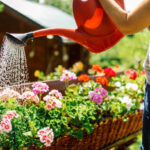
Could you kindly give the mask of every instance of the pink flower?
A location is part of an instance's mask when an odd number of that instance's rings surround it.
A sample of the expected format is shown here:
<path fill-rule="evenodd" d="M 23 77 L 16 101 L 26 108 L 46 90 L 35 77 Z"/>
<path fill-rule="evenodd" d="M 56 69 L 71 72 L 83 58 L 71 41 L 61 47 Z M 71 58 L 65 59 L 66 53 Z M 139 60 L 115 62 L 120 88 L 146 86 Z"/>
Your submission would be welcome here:
<path fill-rule="evenodd" d="M 40 136 L 44 135 L 45 131 L 44 133 L 44 130 L 39 130 L 38 132 L 38 136 Z"/>
<path fill-rule="evenodd" d="M 19 115 L 16 113 L 16 111 L 7 111 L 7 113 L 6 114 L 8 115 L 8 117 L 10 117 L 10 118 L 12 119 L 13 117 L 17 118 Z M 12 117 L 12 118 L 11 118 Z"/>
<path fill-rule="evenodd" d="M 9 132 L 12 130 L 12 126 L 11 123 L 8 123 L 3 125 L 3 130 L 8 133 Z"/>
<path fill-rule="evenodd" d="M 55 90 L 51 90 L 49 93 L 50 96 L 53 96 L 57 98 L 58 99 L 62 99 L 63 97 L 61 93 L 57 90 L 53 89 Z"/>
<path fill-rule="evenodd" d="M 15 98 L 20 99 L 21 95 L 16 91 L 12 90 L 14 89 L 7 88 L 5 89 L 1 92 L 0 93 L 0 99 L 5 100 L 9 99 L 10 98 Z"/>
<path fill-rule="evenodd" d="M 15 110 L 13 111 L 8 111 L 7 110 L 6 115 L 3 115 L 2 120 L 0 126 L 0 133 L 3 129 L 5 133 L 6 131 L 7 133 L 11 131 L 12 131 L 12 127 L 11 120 L 15 117 L 16 118 L 20 115 L 17 114 Z"/>
<path fill-rule="evenodd" d="M 2 121 L 3 120 L 7 120 L 14 118 L 13 117 L 12 115 L 12 118 L 11 117 L 7 115 L 3 115 Z"/>
<path fill-rule="evenodd" d="M 53 97 L 50 97 L 50 99 L 47 99 L 46 104 L 46 109 L 50 110 L 55 107 L 60 108 L 62 107 L 62 102 L 57 99 Z"/>
<path fill-rule="evenodd" d="M 53 108 L 51 104 L 47 103 L 46 105 L 46 109 L 49 110 L 51 110 Z"/>
<path fill-rule="evenodd" d="M 55 100 L 55 104 L 56 102 L 55 107 L 60 108 L 62 107 L 62 102 L 56 99 Z"/>
<path fill-rule="evenodd" d="M 44 144 L 46 147 L 50 146 L 54 139 L 54 135 L 53 130 L 48 127 L 44 128 L 38 131 L 38 137 L 39 137 L 41 142 L 44 143 Z"/>
<path fill-rule="evenodd" d="M 3 129 L 6 124 L 10 124 L 11 122 L 11 120 L 7 119 L 9 120 L 3 120 L 1 123 L 1 127 L 2 125 Z"/>
<path fill-rule="evenodd" d="M 48 101 L 50 101 L 56 98 L 53 96 L 47 95 L 42 99 L 47 102 Z"/>
<path fill-rule="evenodd" d="M 136 79 L 138 75 L 136 71 L 132 69 L 128 69 L 125 73 L 129 76 L 129 79 L 135 80 Z"/>
<path fill-rule="evenodd" d="M 47 147 L 49 147 L 51 144 L 51 140 L 49 139 L 47 139 L 45 144 L 43 144 Z"/>
<path fill-rule="evenodd" d="M 34 94 L 34 93 L 30 91 L 27 91 L 22 94 L 22 99 L 25 99 L 30 100 L 36 103 L 40 102 L 39 101 L 39 100 L 38 96 Z"/>
<path fill-rule="evenodd" d="M 43 143 L 45 143 L 47 139 L 47 135 L 46 134 L 41 136 L 40 137 L 40 141 Z"/>
<path fill-rule="evenodd" d="M 73 73 L 67 70 L 64 70 L 62 76 L 60 77 L 60 81 L 70 80 L 68 81 L 72 80 L 77 79 L 77 75 L 76 77 L 75 73 Z"/>
<path fill-rule="evenodd" d="M 45 83 L 39 82 L 37 82 L 32 85 L 34 94 L 37 94 L 42 93 L 42 94 L 48 91 L 49 89 L 48 85 Z"/>
<path fill-rule="evenodd" d="M 142 70 L 140 73 L 140 75 L 145 75 L 145 70 Z"/>

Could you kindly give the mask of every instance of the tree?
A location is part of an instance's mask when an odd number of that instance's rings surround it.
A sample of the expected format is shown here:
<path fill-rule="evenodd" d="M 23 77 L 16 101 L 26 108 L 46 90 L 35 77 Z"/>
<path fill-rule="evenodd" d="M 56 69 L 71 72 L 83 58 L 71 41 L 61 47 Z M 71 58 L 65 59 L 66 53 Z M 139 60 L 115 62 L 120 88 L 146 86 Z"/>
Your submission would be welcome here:
<path fill-rule="evenodd" d="M 73 14 L 72 11 L 72 0 L 43 0 L 45 4 L 49 5 L 54 6 L 66 12 L 67 12 L 67 13 L 72 15 Z M 31 1 L 39 2 L 42 0 L 33 0 Z"/>
<path fill-rule="evenodd" d="M 0 12 L 2 12 L 4 8 L 4 5 L 0 3 Z"/>

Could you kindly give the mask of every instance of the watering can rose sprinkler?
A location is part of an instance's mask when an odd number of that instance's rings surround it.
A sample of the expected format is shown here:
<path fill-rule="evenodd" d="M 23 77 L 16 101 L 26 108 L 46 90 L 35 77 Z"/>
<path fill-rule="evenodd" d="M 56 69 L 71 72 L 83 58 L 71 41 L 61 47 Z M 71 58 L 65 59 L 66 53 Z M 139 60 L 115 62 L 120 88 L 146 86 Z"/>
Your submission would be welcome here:
<path fill-rule="evenodd" d="M 104 51 L 108 49 L 117 43 L 120 39 L 124 37 L 124 35 L 119 31 L 115 25 L 110 19 L 102 8 L 98 0 L 73 0 L 73 12 L 75 20 L 77 25 L 77 29 L 66 29 L 62 28 L 50 29 L 44 29 L 22 34 L 16 34 L 6 33 L 6 36 L 12 41 L 18 44 L 25 44 L 28 39 L 33 38 L 37 38 L 42 36 L 51 35 L 58 35 L 66 37 L 80 44 L 87 49 L 92 52 L 97 53 Z M 124 9 L 124 0 L 115 0 L 120 6 Z"/>

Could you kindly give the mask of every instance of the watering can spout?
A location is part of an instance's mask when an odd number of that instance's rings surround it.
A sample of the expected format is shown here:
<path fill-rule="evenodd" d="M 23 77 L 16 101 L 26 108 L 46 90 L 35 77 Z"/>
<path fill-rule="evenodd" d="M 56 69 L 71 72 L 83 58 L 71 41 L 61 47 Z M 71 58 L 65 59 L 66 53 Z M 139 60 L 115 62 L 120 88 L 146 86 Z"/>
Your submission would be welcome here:
<path fill-rule="evenodd" d="M 86 33 L 85 35 L 80 33 L 78 30 L 79 29 L 67 29 L 61 28 L 57 28 L 55 29 L 45 29 L 39 30 L 32 32 L 20 34 L 6 33 L 6 37 L 10 40 L 17 44 L 21 44 L 25 45 L 28 40 L 32 38 L 36 38 L 49 35 L 56 35 L 63 36 L 77 42 L 78 43 L 83 45 L 85 43 L 86 39 Z"/>
<path fill-rule="evenodd" d="M 17 44 L 25 45 L 28 39 L 29 40 L 31 38 L 33 38 L 33 33 L 31 32 L 22 34 L 18 34 L 8 33 L 7 31 L 6 36 L 10 41 L 11 41 Z"/>

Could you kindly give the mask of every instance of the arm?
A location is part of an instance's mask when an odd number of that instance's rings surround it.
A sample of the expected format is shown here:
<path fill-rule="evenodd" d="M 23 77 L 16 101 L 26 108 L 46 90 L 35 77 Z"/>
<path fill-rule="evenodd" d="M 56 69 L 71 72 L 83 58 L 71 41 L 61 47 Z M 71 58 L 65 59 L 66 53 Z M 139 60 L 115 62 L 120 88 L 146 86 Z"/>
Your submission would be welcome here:
<path fill-rule="evenodd" d="M 101 4 L 105 11 L 115 24 L 121 32 L 125 35 L 132 34 L 137 32 L 149 26 L 150 24 L 150 0 L 143 0 L 135 10 L 129 13 L 128 13 L 121 8 L 114 0 L 99 0 L 100 4 Z"/>

